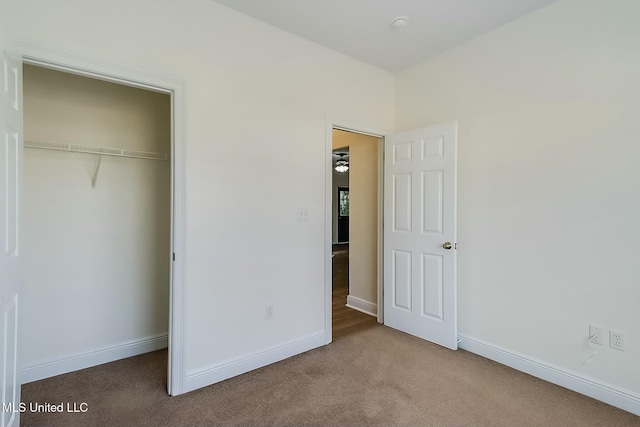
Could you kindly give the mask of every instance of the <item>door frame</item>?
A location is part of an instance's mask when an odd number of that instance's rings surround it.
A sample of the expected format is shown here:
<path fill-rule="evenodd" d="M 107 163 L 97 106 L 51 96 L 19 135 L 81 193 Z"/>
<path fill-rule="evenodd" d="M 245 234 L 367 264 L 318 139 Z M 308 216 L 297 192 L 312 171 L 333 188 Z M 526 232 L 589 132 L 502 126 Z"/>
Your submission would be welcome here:
<path fill-rule="evenodd" d="M 392 132 L 368 126 L 362 126 L 349 121 L 333 118 L 326 115 L 325 120 L 325 211 L 324 215 L 325 221 L 324 227 L 325 233 L 324 297 L 325 333 L 325 344 L 332 343 L 332 252 L 333 190 L 332 168 L 333 138 L 332 133 L 334 129 L 347 131 L 379 138 L 378 147 L 378 202 L 377 211 L 378 215 L 377 234 L 377 319 L 378 323 L 384 323 L 383 268 L 383 213 L 384 201 L 383 197 L 384 159 L 384 136 Z"/>
<path fill-rule="evenodd" d="M 183 393 L 186 377 L 184 301 L 185 217 L 185 163 L 184 120 L 184 84 L 177 80 L 116 67 L 64 54 L 37 46 L 18 42 L 16 51 L 23 63 L 120 84 L 167 94 L 171 97 L 171 218 L 170 243 L 171 253 L 167 254 L 170 265 L 169 291 L 168 370 L 168 393 L 173 396 Z"/>

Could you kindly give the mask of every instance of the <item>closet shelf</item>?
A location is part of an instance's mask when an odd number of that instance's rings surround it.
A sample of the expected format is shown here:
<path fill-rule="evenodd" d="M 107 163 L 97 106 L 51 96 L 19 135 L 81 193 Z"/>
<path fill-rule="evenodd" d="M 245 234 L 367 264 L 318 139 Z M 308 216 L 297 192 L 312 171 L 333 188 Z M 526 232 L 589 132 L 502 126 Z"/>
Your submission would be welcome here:
<path fill-rule="evenodd" d="M 24 147 L 62 151 L 93 154 L 102 155 L 106 155 L 120 157 L 134 158 L 166 161 L 170 161 L 170 156 L 166 154 L 108 147 L 98 147 L 64 143 L 33 140 L 24 140 Z"/>

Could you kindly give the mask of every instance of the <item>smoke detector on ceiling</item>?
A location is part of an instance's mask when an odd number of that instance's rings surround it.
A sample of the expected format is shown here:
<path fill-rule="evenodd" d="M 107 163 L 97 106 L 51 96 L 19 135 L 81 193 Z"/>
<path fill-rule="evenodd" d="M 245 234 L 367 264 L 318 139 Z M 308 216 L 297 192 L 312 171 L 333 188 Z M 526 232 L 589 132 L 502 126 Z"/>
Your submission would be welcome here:
<path fill-rule="evenodd" d="M 409 22 L 409 21 L 408 17 L 404 16 L 399 16 L 392 20 L 391 25 L 390 23 L 391 28 L 395 30 L 399 30 L 404 28 L 408 26 Z"/>

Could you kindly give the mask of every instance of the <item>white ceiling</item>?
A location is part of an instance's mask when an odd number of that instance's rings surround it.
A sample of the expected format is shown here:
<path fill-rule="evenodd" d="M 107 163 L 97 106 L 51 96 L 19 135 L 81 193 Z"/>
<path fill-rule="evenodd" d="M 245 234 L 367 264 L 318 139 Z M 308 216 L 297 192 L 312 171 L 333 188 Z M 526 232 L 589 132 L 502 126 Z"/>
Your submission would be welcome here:
<path fill-rule="evenodd" d="M 214 0 L 219 3 L 274 26 L 371 64 L 393 72 L 399 71 L 489 31 L 557 0 Z M 409 26 L 400 30 L 393 30 L 390 26 L 391 21 L 398 16 L 408 16 Z"/>

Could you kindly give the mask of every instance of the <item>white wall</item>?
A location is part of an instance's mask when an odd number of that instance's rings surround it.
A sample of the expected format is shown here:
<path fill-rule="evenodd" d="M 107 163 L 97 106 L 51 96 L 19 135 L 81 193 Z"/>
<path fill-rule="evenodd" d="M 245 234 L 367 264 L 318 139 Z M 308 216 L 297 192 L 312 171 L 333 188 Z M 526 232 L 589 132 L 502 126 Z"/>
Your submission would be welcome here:
<path fill-rule="evenodd" d="M 311 336 L 313 342 L 324 341 L 324 309 L 325 115 L 376 128 L 393 128 L 395 76 L 248 18 L 208 0 L 83 1 L 70 4 L 62 0 L 9 1 L 1 2 L 0 9 L 16 39 L 46 46 L 69 54 L 134 70 L 178 79 L 185 83 L 186 219 L 185 287 L 187 388 L 215 380 L 225 367 L 303 341 Z M 297 207 L 309 207 L 309 222 L 296 222 Z M 266 304 L 274 305 L 274 318 L 265 322 L 264 313 Z"/>
<path fill-rule="evenodd" d="M 190 377 L 202 372 L 206 383 L 214 369 L 324 333 L 323 313 L 325 114 L 375 129 L 394 129 L 403 130 L 451 120 L 459 120 L 459 332 L 638 394 L 640 388 L 639 353 L 638 270 L 640 202 L 637 194 L 640 123 L 637 119 L 640 66 L 637 18 L 640 6 L 635 0 L 563 0 L 398 75 L 396 85 L 395 76 L 250 19 L 208 0 L 115 2 L 92 0 L 72 4 L 61 0 L 8 0 L 0 3 L 0 10 L 15 38 L 87 59 L 180 80 L 185 83 L 186 191 L 186 367 Z M 585 341 L 589 322 L 626 332 L 626 353 L 604 348 L 586 367 L 581 364 L 591 353 Z M 296 222 L 296 208 L 309 207 L 310 221 Z M 264 321 L 264 305 L 273 304 L 275 319 Z"/>
<path fill-rule="evenodd" d="M 24 170 L 22 239 L 24 279 L 21 347 L 23 367 L 31 380 L 60 373 L 75 367 L 61 361 L 71 357 L 77 358 L 75 368 L 84 367 L 95 352 L 118 352 L 113 349 L 168 334 L 168 310 L 170 211 L 170 162 L 108 157 L 103 158 L 94 190 L 91 183 L 98 156 L 27 148 L 24 152 Z M 24 123 L 25 139 L 170 153 L 170 98 L 166 95 L 25 65 L 24 70 Z"/>
<path fill-rule="evenodd" d="M 349 288 L 348 305 L 354 306 L 372 314 L 376 314 L 377 298 L 377 263 L 378 205 L 378 151 L 379 139 L 371 136 L 338 130 L 333 130 L 333 148 L 349 147 L 349 155 L 350 168 L 349 172 L 350 188 L 349 247 Z"/>
<path fill-rule="evenodd" d="M 567 0 L 558 2 L 399 74 L 397 92 L 397 129 L 402 130 L 453 120 L 459 120 L 459 237 L 458 264 L 459 332 L 556 367 L 636 394 L 640 393 L 640 311 L 637 307 L 640 296 L 640 225 L 639 160 L 640 28 L 640 2 L 633 0 L 600 1 Z M 593 353 L 586 342 L 589 323 L 626 333 L 626 353 L 603 347 L 587 366 L 581 363 Z"/>

